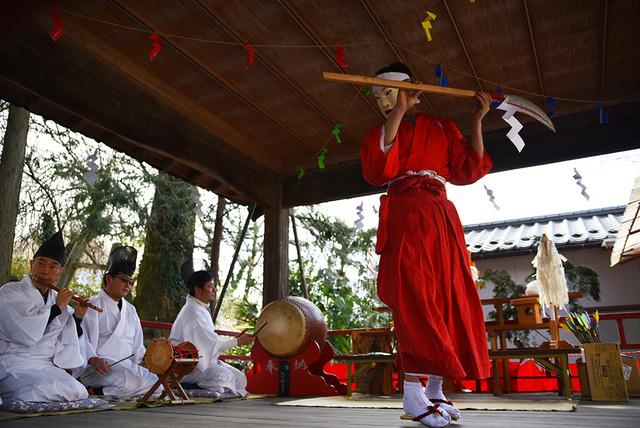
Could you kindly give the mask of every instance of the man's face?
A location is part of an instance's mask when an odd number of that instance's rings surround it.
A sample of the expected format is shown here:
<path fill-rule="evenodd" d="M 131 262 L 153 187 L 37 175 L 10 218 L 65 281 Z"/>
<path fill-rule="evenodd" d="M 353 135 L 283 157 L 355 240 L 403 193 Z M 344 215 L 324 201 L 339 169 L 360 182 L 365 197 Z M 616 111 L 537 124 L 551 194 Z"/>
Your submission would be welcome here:
<path fill-rule="evenodd" d="M 196 287 L 195 290 L 195 297 L 199 300 L 205 303 L 210 303 L 214 301 L 216 297 L 216 288 L 212 280 L 204 284 L 202 288 Z"/>
<path fill-rule="evenodd" d="M 133 280 L 131 276 L 121 273 L 114 276 L 110 275 L 105 275 L 105 284 L 106 282 L 105 290 L 109 296 L 116 300 L 126 297 L 129 293 L 133 285 Z"/>
<path fill-rule="evenodd" d="M 30 264 L 30 275 L 41 278 L 49 282 L 54 283 L 58 280 L 62 273 L 64 269 L 62 265 L 57 261 L 53 259 L 46 257 L 35 257 Z"/>
<path fill-rule="evenodd" d="M 378 105 L 381 111 L 387 118 L 391 112 L 396 105 L 397 104 L 398 90 L 397 88 L 383 88 L 380 92 L 375 95 Z"/>

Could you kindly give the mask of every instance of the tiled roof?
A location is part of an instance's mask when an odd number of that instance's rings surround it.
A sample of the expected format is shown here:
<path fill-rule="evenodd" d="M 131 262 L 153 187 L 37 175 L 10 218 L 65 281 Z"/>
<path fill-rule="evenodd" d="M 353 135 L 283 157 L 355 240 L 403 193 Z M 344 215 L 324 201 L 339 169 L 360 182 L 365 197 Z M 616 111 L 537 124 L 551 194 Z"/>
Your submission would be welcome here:
<path fill-rule="evenodd" d="M 614 237 L 618 232 L 625 206 L 615 207 L 553 215 L 527 218 L 491 223 L 469 225 L 464 227 L 466 243 L 469 250 L 476 255 L 482 255 L 492 253 L 496 256 L 500 253 L 529 252 L 535 248 L 536 239 L 544 233 L 560 248 L 576 245 L 599 245 L 608 237 Z"/>

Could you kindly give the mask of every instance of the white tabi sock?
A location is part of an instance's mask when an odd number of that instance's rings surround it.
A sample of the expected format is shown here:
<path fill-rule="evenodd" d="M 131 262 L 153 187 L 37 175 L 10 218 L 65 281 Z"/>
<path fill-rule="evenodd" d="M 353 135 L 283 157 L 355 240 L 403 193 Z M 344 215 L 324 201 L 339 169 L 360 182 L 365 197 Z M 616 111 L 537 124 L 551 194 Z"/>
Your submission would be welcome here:
<path fill-rule="evenodd" d="M 420 382 L 409 382 L 405 380 L 404 385 L 403 407 L 406 413 L 415 417 L 429 411 L 429 407 L 433 405 L 424 394 Z M 422 424 L 432 428 L 437 428 L 449 425 L 451 418 L 447 412 L 440 407 L 438 407 L 438 413 L 433 413 L 424 417 L 419 420 Z"/>
<path fill-rule="evenodd" d="M 425 395 L 428 400 L 432 400 L 437 399 L 441 400 L 448 401 L 446 397 L 443 392 L 443 378 L 439 376 L 433 375 L 428 375 L 428 381 L 427 385 L 425 389 Z M 444 403 L 438 403 L 442 409 L 444 409 L 450 415 L 453 420 L 459 420 L 461 416 L 460 410 L 450 404 Z"/>

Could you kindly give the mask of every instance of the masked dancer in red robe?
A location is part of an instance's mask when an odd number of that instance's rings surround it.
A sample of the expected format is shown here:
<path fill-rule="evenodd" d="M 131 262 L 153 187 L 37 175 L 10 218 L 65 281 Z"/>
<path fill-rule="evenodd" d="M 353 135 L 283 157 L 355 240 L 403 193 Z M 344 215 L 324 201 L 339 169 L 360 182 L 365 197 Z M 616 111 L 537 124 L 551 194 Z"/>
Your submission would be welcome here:
<path fill-rule="evenodd" d="M 418 112 L 416 107 L 420 93 L 389 88 L 373 87 L 381 111 L 387 118 L 385 123 L 374 127 L 366 134 L 361 150 L 363 175 L 366 181 L 377 186 L 388 185 L 387 194 L 382 196 L 376 250 L 380 257 L 377 289 L 380 299 L 391 308 L 398 342 L 398 366 L 405 374 L 403 405 L 406 415 L 430 427 L 440 427 L 460 418 L 460 411 L 443 395 L 442 379 L 475 379 L 489 377 L 489 364 L 483 312 L 476 286 L 471 275 L 463 230 L 456 208 L 446 197 L 445 183 L 464 185 L 473 183 L 488 173 L 492 166 L 492 161 L 484 149 L 481 122 L 490 107 L 491 99 L 487 93 L 476 93 L 476 106 L 471 115 L 471 139 L 467 141 L 452 121 Z M 401 81 L 414 79 L 407 65 L 396 63 L 381 69 L 375 77 Z M 429 377 L 426 389 L 421 388 L 420 377 Z"/>

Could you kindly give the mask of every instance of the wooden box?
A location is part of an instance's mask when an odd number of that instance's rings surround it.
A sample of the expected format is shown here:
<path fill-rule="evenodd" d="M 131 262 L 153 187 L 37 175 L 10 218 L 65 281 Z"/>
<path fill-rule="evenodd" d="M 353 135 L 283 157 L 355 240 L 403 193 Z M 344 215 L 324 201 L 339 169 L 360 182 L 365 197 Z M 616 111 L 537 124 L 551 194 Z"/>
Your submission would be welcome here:
<path fill-rule="evenodd" d="M 540 324 L 543 322 L 541 312 L 541 305 L 540 307 L 538 296 L 533 296 L 524 298 L 512 299 L 511 304 L 517 308 L 518 314 L 518 320 L 519 324 L 531 325 L 534 324 Z"/>
<path fill-rule="evenodd" d="M 624 377 L 619 345 L 618 343 L 587 343 L 582 345 L 582 356 L 583 366 L 578 364 L 579 373 L 583 397 L 590 396 L 593 401 L 628 401 L 628 397 L 627 384 Z M 588 389 L 584 386 L 588 385 Z"/>

